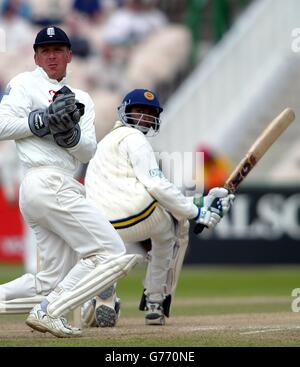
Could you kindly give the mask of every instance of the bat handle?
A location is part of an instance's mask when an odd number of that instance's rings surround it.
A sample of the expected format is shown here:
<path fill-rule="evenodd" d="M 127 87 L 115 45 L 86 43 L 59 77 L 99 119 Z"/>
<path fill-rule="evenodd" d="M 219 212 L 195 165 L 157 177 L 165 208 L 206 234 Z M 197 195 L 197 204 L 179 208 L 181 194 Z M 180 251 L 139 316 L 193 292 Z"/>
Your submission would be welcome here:
<path fill-rule="evenodd" d="M 206 226 L 200 223 L 197 223 L 196 226 L 195 226 L 193 231 L 196 235 L 202 232 Z"/>

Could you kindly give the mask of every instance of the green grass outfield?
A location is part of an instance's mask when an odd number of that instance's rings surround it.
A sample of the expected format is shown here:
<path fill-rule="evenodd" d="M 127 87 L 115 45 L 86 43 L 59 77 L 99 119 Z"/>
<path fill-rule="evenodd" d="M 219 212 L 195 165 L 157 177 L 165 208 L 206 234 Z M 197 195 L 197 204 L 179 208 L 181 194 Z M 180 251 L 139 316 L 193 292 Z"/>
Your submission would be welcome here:
<path fill-rule="evenodd" d="M 119 282 L 118 293 L 122 301 L 122 311 L 121 318 L 116 328 L 100 329 L 100 328 L 85 330 L 83 337 L 76 339 L 58 339 L 48 334 L 33 333 L 24 324 L 25 315 L 0 315 L 0 346 L 107 346 L 111 347 L 130 346 L 174 347 L 183 346 L 189 347 L 212 346 L 300 346 L 300 314 L 291 311 L 292 293 L 293 288 L 300 288 L 300 266 L 282 267 L 277 266 L 213 267 L 202 266 L 194 267 L 184 267 L 180 279 L 173 305 L 171 318 L 167 320 L 166 326 L 144 326 L 143 312 L 137 311 L 142 289 L 142 280 L 144 273 L 144 268 L 140 266 L 132 271 L 129 276 Z M 22 274 L 22 267 L 16 266 L 0 265 L 0 284 Z"/>

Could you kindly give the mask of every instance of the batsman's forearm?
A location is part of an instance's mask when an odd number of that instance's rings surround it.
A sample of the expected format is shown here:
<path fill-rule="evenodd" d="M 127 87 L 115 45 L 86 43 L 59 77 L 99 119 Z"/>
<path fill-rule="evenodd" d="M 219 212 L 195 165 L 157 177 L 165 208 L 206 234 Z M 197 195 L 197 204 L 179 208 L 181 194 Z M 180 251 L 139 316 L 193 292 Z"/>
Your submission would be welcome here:
<path fill-rule="evenodd" d="M 157 180 L 151 187 L 147 187 L 148 192 L 165 208 L 177 219 L 191 219 L 197 216 L 198 208 L 186 197 L 182 194 L 178 188 L 166 179 L 162 178 L 164 179 Z"/>

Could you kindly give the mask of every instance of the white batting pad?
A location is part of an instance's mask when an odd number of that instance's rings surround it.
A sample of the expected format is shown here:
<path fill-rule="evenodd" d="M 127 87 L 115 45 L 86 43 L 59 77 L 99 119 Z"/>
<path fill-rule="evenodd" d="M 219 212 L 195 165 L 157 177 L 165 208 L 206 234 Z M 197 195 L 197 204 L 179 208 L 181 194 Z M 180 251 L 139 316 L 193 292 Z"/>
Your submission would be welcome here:
<path fill-rule="evenodd" d="M 79 282 L 73 290 L 64 292 L 54 301 L 49 303 L 47 310 L 48 315 L 52 317 L 59 317 L 94 297 L 105 289 L 112 285 L 119 279 L 125 277 L 128 273 L 135 265 L 143 260 L 143 256 L 136 254 L 130 254 L 128 255 L 124 255 L 114 259 L 102 265 L 99 265 L 94 269 Z"/>
<path fill-rule="evenodd" d="M 30 312 L 31 309 L 37 304 L 41 303 L 44 298 L 45 300 L 45 296 L 37 295 L 37 296 L 25 298 L 20 298 L 7 301 L 4 301 L 0 302 L 0 314 L 21 314 Z"/>
<path fill-rule="evenodd" d="M 171 294 L 174 297 L 178 281 L 180 275 L 188 244 L 189 236 L 189 222 L 186 220 L 182 220 L 177 223 L 176 230 L 177 240 L 173 250 L 173 254 L 169 270 L 167 276 L 167 294 Z"/>

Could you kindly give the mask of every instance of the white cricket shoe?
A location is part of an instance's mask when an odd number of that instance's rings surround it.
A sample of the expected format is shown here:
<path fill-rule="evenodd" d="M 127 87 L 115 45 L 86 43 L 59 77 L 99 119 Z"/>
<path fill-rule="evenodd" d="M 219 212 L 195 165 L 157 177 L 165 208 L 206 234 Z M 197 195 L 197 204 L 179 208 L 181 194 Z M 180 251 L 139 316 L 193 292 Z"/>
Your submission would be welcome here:
<path fill-rule="evenodd" d="M 145 312 L 146 310 L 145 317 L 145 324 L 148 325 L 165 325 L 165 316 L 163 310 L 162 303 L 160 302 L 155 302 L 147 301 L 146 303 Z"/>
<path fill-rule="evenodd" d="M 93 299 L 95 312 L 95 318 L 96 322 L 99 327 L 112 327 L 116 326 L 118 320 L 120 315 L 120 307 L 121 303 L 119 298 L 117 297 L 114 284 L 112 286 L 106 289 Z"/>
<path fill-rule="evenodd" d="M 65 338 L 70 337 L 76 337 L 81 335 L 81 329 L 70 326 L 67 321 L 64 317 L 54 318 L 51 317 L 41 309 L 41 305 L 39 304 L 33 307 L 28 316 L 25 322 L 29 326 L 33 329 L 39 331 L 43 333 L 48 332 L 52 334 L 57 337 Z"/>

